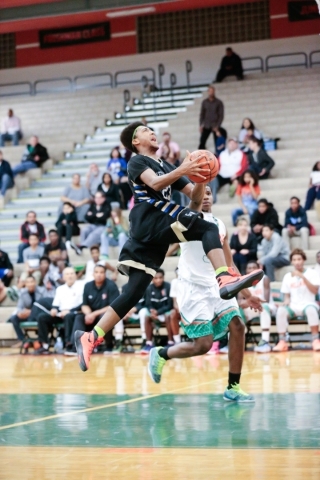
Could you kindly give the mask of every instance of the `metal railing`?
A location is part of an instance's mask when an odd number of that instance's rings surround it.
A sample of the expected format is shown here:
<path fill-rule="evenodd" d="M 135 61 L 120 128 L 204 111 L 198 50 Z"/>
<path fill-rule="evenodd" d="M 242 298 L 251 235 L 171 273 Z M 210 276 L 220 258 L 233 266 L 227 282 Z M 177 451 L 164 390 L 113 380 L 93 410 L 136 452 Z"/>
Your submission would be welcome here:
<path fill-rule="evenodd" d="M 35 95 L 39 93 L 52 93 L 66 91 L 72 91 L 73 89 L 73 82 L 71 78 L 69 77 L 56 77 L 58 78 L 46 79 L 38 80 L 34 82 L 34 87 L 33 91 Z M 52 83 L 56 84 L 59 82 L 66 82 L 66 84 L 62 84 L 61 86 L 56 85 L 52 87 L 52 86 L 46 89 L 45 88 L 41 89 L 37 89 L 39 85 Z"/>
<path fill-rule="evenodd" d="M 267 56 L 265 61 L 266 71 L 267 72 L 271 69 L 279 68 L 283 68 L 301 66 L 305 66 L 305 68 L 308 68 L 308 58 L 306 53 L 304 52 L 293 52 L 295 53 L 281 54 L 276 54 Z M 279 58 L 290 57 L 293 56 L 299 56 L 303 58 L 303 60 L 296 63 L 270 65 L 270 59 Z"/>
<path fill-rule="evenodd" d="M 119 85 L 120 85 L 145 82 L 146 77 L 149 83 L 151 80 L 151 84 L 156 85 L 156 74 L 154 69 L 152 68 L 142 68 L 144 69 L 125 70 L 116 72 L 114 76 L 114 88 L 115 88 Z M 134 73 L 144 74 L 138 78 L 134 79 L 130 78 L 129 79 L 119 80 L 119 76 L 124 75 L 131 74 Z M 151 73 L 151 77 L 148 76 L 143 73 L 146 72 Z"/>
<path fill-rule="evenodd" d="M 113 76 L 112 74 L 108 72 L 103 72 L 105 73 L 100 73 L 83 75 L 79 75 L 75 77 L 73 81 L 73 85 L 75 90 L 90 88 L 94 88 L 109 87 L 113 88 Z M 85 83 L 81 84 L 79 81 L 83 80 L 96 79 L 99 77 L 107 77 L 108 81 L 89 83 Z"/>
<path fill-rule="evenodd" d="M 19 95 L 32 95 L 33 93 L 33 86 L 31 82 L 25 81 L 27 82 L 20 82 L 5 84 L 0 84 L 0 97 L 12 96 Z M 25 86 L 28 88 L 26 89 L 20 89 L 20 87 Z M 18 87 L 16 91 L 15 87 Z"/>
<path fill-rule="evenodd" d="M 311 69 L 313 65 L 320 64 L 320 50 L 318 50 L 310 52 L 309 57 L 309 66 Z M 314 61 L 313 58 L 316 55 L 314 54 L 318 54 L 319 55 L 319 59 Z"/>
<path fill-rule="evenodd" d="M 254 56 L 252 57 L 247 57 L 240 59 L 242 60 L 242 64 L 245 62 L 249 62 L 258 61 L 258 64 L 250 67 L 247 67 L 243 66 L 243 70 L 244 72 L 253 71 L 261 71 L 263 74 L 264 70 L 264 64 L 263 60 L 261 56 Z"/>

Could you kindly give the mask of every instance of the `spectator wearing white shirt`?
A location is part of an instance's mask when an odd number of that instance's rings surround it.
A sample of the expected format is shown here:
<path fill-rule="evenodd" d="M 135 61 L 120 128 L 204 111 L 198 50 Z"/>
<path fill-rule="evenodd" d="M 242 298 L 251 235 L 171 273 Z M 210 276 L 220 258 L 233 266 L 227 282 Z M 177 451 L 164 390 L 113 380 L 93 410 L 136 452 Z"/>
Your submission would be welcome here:
<path fill-rule="evenodd" d="M 160 143 L 158 151 L 156 153 L 159 157 L 171 164 L 177 166 L 179 165 L 180 157 L 180 149 L 179 145 L 175 142 L 171 140 L 171 134 L 168 132 L 164 132 L 162 136 L 163 141 Z"/>
<path fill-rule="evenodd" d="M 19 140 L 22 138 L 21 123 L 19 118 L 15 116 L 13 110 L 9 108 L 8 115 L 2 119 L 1 129 L 0 146 L 4 146 L 6 141 L 12 141 L 13 145 L 15 146 L 19 145 Z"/>
<path fill-rule="evenodd" d="M 49 314 L 45 312 L 38 317 L 38 336 L 42 346 L 34 352 L 37 354 L 48 354 L 49 352 L 48 334 L 50 329 L 52 330 L 55 325 L 63 321 L 65 332 L 65 347 L 71 344 L 71 337 L 75 315 L 79 312 L 82 303 L 83 295 L 84 283 L 80 281 L 77 281 L 77 277 L 73 268 L 68 267 L 63 270 L 63 279 L 66 283 L 58 287 L 53 301 L 52 308 Z"/>
<path fill-rule="evenodd" d="M 311 209 L 315 200 L 320 201 L 320 161 L 317 161 L 314 165 L 310 175 L 309 189 L 308 189 L 306 198 L 305 209 L 307 211 Z"/>
<path fill-rule="evenodd" d="M 244 152 L 239 149 L 238 142 L 236 138 L 231 138 L 228 140 L 227 149 L 220 153 L 219 160 L 220 168 L 219 173 L 217 176 L 218 186 L 218 190 L 226 184 L 230 184 L 230 196 L 233 196 L 235 193 L 237 185 L 237 179 L 247 170 L 248 166 L 248 161 L 247 157 Z"/>
<path fill-rule="evenodd" d="M 254 136 L 257 139 L 262 139 L 262 136 L 260 131 L 256 129 L 254 124 L 250 118 L 244 118 L 242 125 L 240 130 L 238 139 L 239 139 L 240 148 L 245 151 L 249 151 L 248 145 L 250 137 L 250 136 Z"/>
<path fill-rule="evenodd" d="M 100 249 L 98 245 L 94 245 L 90 248 L 91 258 L 87 263 L 85 269 L 78 273 L 78 279 L 84 275 L 84 282 L 85 284 L 89 282 L 95 280 L 93 275 L 95 266 L 100 265 L 104 266 L 106 270 L 112 271 L 111 280 L 116 281 L 118 272 L 117 269 L 110 264 L 104 259 L 100 258 Z"/>
<path fill-rule="evenodd" d="M 279 307 L 277 311 L 276 318 L 277 329 L 279 334 L 279 342 L 273 349 L 274 352 L 280 352 L 287 351 L 289 347 L 287 331 L 288 321 L 295 316 L 305 315 L 311 331 L 312 341 L 312 347 L 314 351 L 320 351 L 319 328 L 319 307 L 316 301 L 316 297 L 320 284 L 320 279 L 316 271 L 310 268 L 305 269 L 304 264 L 306 260 L 306 255 L 304 251 L 300 249 L 294 249 L 290 256 L 291 263 L 295 270 L 286 274 L 282 282 L 281 291 L 284 295 L 284 305 Z"/>

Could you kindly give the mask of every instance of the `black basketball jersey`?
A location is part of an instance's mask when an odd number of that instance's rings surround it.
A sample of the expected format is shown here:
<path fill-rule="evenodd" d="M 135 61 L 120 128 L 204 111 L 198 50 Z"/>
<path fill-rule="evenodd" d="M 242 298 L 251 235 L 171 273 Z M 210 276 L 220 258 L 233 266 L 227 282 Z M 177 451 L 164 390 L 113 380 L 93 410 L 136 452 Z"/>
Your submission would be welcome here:
<path fill-rule="evenodd" d="M 156 191 L 146 185 L 141 181 L 140 176 L 146 169 L 151 169 L 159 176 L 169 173 L 177 168 L 167 162 L 160 159 L 156 160 L 150 157 L 142 155 L 136 155 L 129 160 L 128 167 L 128 174 L 129 184 L 133 193 L 135 205 L 146 201 L 150 203 L 159 202 L 170 202 L 171 199 L 172 189 L 180 191 L 190 182 L 186 177 L 182 177 L 171 185 L 160 191 Z"/>

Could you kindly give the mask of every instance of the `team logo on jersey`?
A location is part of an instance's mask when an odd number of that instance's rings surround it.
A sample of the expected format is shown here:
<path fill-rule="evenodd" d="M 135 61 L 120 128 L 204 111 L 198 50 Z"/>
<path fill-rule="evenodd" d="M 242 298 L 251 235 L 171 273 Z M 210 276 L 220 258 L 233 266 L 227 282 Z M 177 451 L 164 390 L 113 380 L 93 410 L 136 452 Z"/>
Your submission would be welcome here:
<path fill-rule="evenodd" d="M 102 298 L 104 301 L 107 297 L 107 294 L 105 293 L 102 294 Z"/>

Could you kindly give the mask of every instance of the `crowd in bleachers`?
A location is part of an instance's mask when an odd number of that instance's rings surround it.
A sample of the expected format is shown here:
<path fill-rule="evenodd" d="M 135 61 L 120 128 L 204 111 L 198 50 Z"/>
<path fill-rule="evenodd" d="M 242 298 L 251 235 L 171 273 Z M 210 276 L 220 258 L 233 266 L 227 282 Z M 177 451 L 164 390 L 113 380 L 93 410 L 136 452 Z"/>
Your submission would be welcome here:
<path fill-rule="evenodd" d="M 17 303 L 17 309 L 10 319 L 16 332 L 19 345 L 27 349 L 32 344 L 37 354 L 48 354 L 50 350 L 50 336 L 52 331 L 59 331 L 54 347 L 55 351 L 71 355 L 75 354 L 73 336 L 76 329 L 91 328 L 102 316 L 106 308 L 119 293 L 116 283 L 118 271 L 108 262 L 110 246 L 122 248 L 129 235 L 129 223 L 123 211 L 131 207 L 131 194 L 126 169 L 131 154 L 120 145 L 113 148 L 104 172 L 95 163 L 91 164 L 84 181 L 78 173 L 73 174 L 70 185 L 61 193 L 61 202 L 55 225 L 48 233 L 48 243 L 44 226 L 38 222 L 36 212 L 29 211 L 20 230 L 20 244 L 18 248 L 18 262 L 24 265 L 17 286 L 13 285 L 14 268 L 7 254 L 0 250 L 0 304 L 7 296 Z M 232 223 L 236 227 L 230 238 L 230 244 L 235 264 L 242 274 L 254 266 L 263 268 L 266 274 L 256 293 L 267 300 L 260 317 L 262 332 L 261 342 L 256 349 L 257 353 L 269 351 L 271 316 L 275 314 L 280 341 L 274 350 L 281 351 L 288 349 L 286 321 L 292 316 L 305 315 L 311 328 L 314 349 L 320 350 L 320 343 L 315 325 L 315 311 L 318 320 L 318 305 L 316 301 L 316 291 L 320 285 L 320 251 L 314 269 L 304 270 L 305 252 L 309 245 L 309 236 L 313 228 L 308 222 L 307 213 L 315 200 L 320 200 L 320 162 L 316 163 L 312 170 L 304 209 L 297 197 L 291 197 L 285 216 L 283 227 L 279 222 L 279 216 L 270 199 L 260 198 L 263 187 L 259 180 L 272 181 L 272 169 L 275 163 L 264 148 L 264 136 L 248 117 L 243 120 L 238 137 L 228 137 L 226 129 L 222 125 L 224 117 L 224 106 L 222 101 L 216 98 L 214 86 L 210 84 L 207 97 L 202 103 L 200 115 L 200 149 L 206 148 L 207 139 L 213 134 L 215 152 L 220 164 L 219 174 L 211 183 L 214 199 L 219 202 L 219 193 L 225 185 L 229 185 L 229 195 L 236 198 L 239 205 L 232 208 Z M 141 334 L 141 354 L 148 354 L 160 326 L 166 327 L 169 344 L 181 341 L 179 333 L 179 315 L 174 293 L 174 286 L 165 281 L 163 270 L 159 270 L 140 302 L 106 337 L 105 353 L 119 353 L 124 347 L 124 337 L 127 326 L 138 323 Z M 12 169 L 0 153 L 0 181 L 1 195 L 14 186 L 14 176 L 33 168 L 37 168 L 50 157 L 45 146 L 40 144 L 38 137 L 32 136 L 27 144 L 20 164 Z M 17 146 L 22 137 L 22 128 L 19 120 L 10 109 L 2 123 L 1 145 L 8 141 Z M 284 278 L 281 291 L 285 296 L 284 306 L 277 310 L 272 299 L 270 283 L 275 280 L 275 269 L 292 264 L 295 274 Z M 159 146 L 158 155 L 173 165 L 179 165 L 181 161 L 181 149 L 168 132 L 164 132 Z M 80 258 L 84 249 L 90 250 L 91 256 L 84 269 L 73 268 L 68 254 L 72 248 Z M 37 325 L 38 338 L 35 343 L 26 335 L 28 323 Z M 246 321 L 250 321 L 255 314 L 248 310 L 243 299 L 239 298 Z M 301 237 L 301 250 L 292 250 L 292 237 Z M 173 201 L 184 204 L 185 200 L 180 192 L 173 192 Z M 297 294 L 308 298 L 308 304 L 297 304 Z M 308 277 L 315 290 L 310 289 L 303 279 Z M 173 246 L 172 255 L 178 249 Z"/>

